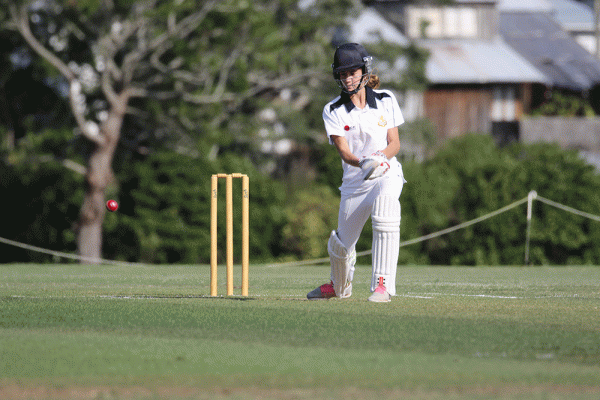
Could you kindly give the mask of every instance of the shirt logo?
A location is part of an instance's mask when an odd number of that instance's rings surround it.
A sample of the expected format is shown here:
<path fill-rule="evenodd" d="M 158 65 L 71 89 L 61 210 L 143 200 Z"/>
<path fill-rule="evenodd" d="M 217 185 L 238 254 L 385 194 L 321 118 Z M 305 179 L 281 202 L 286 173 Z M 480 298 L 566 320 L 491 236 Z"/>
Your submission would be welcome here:
<path fill-rule="evenodd" d="M 381 116 L 378 123 L 379 126 L 384 127 L 387 125 L 387 121 L 385 120 L 383 116 Z"/>

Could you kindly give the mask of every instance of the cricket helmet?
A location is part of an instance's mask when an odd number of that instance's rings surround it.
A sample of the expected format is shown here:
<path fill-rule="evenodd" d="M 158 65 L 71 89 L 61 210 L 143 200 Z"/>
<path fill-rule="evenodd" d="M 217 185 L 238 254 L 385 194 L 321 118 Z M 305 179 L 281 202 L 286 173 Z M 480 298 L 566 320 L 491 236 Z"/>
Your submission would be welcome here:
<path fill-rule="evenodd" d="M 367 83 L 372 72 L 372 58 L 364 48 L 364 47 L 356 43 L 347 43 L 341 45 L 336 48 L 332 65 L 333 76 L 336 81 L 342 90 L 350 94 L 353 94 L 357 92 Z M 344 71 L 356 69 L 358 68 L 362 68 L 363 74 L 361 78 L 361 83 L 357 88 L 352 91 L 347 90 L 340 80 L 340 73 Z"/>

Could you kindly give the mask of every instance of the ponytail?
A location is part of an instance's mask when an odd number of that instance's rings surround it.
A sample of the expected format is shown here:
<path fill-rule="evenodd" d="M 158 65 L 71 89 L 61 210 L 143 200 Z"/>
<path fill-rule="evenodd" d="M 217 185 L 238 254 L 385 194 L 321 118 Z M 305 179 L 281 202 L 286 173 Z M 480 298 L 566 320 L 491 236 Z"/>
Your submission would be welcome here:
<path fill-rule="evenodd" d="M 380 85 L 380 80 L 378 76 L 374 74 L 371 74 L 369 78 L 369 80 L 366 85 L 372 89 L 378 89 Z"/>

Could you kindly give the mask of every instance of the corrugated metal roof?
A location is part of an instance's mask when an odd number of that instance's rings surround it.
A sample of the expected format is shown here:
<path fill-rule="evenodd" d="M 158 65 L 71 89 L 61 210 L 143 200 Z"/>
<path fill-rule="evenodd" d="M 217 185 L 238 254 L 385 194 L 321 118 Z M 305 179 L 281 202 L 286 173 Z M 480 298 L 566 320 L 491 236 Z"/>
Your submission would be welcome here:
<path fill-rule="evenodd" d="M 506 42 L 551 80 L 553 86 L 576 90 L 588 90 L 600 83 L 600 61 L 595 58 L 566 33 L 548 13 L 501 12 L 500 17 L 500 32 Z"/>
<path fill-rule="evenodd" d="M 523 82 L 548 83 L 548 79 L 543 74 L 507 45 L 500 38 L 493 41 L 482 41 L 466 39 L 450 39 L 446 40 L 427 40 L 419 41 L 419 45 L 429 50 L 431 54 L 426 67 L 427 78 L 434 84 L 469 83 L 518 83 Z"/>
<path fill-rule="evenodd" d="M 592 8 L 579 2 L 572 0 L 547 0 L 552 4 L 553 8 L 552 13 L 552 17 L 556 19 L 563 28 L 570 31 L 581 31 L 594 32 L 594 16 Z"/>

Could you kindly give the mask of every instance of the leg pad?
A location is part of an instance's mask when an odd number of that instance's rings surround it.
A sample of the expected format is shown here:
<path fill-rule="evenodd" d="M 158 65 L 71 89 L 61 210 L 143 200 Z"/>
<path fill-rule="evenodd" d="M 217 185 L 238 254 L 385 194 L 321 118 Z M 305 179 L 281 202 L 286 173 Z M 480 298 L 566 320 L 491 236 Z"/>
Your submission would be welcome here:
<path fill-rule="evenodd" d="M 400 235 L 400 223 L 401 213 L 400 203 L 397 198 L 390 196 L 380 196 L 375 200 L 372 211 L 373 241 L 372 261 L 373 269 L 372 273 L 371 292 L 377 288 L 380 276 L 382 277 L 387 290 L 392 296 L 396 294 L 395 282 L 399 251 Z"/>
<path fill-rule="evenodd" d="M 335 231 L 332 231 L 328 244 L 328 252 L 330 257 L 331 267 L 331 278 L 335 292 L 337 297 L 342 298 L 350 297 L 352 292 L 352 280 L 354 268 L 356 261 L 356 253 L 354 250 L 349 252 L 340 240 Z"/>

